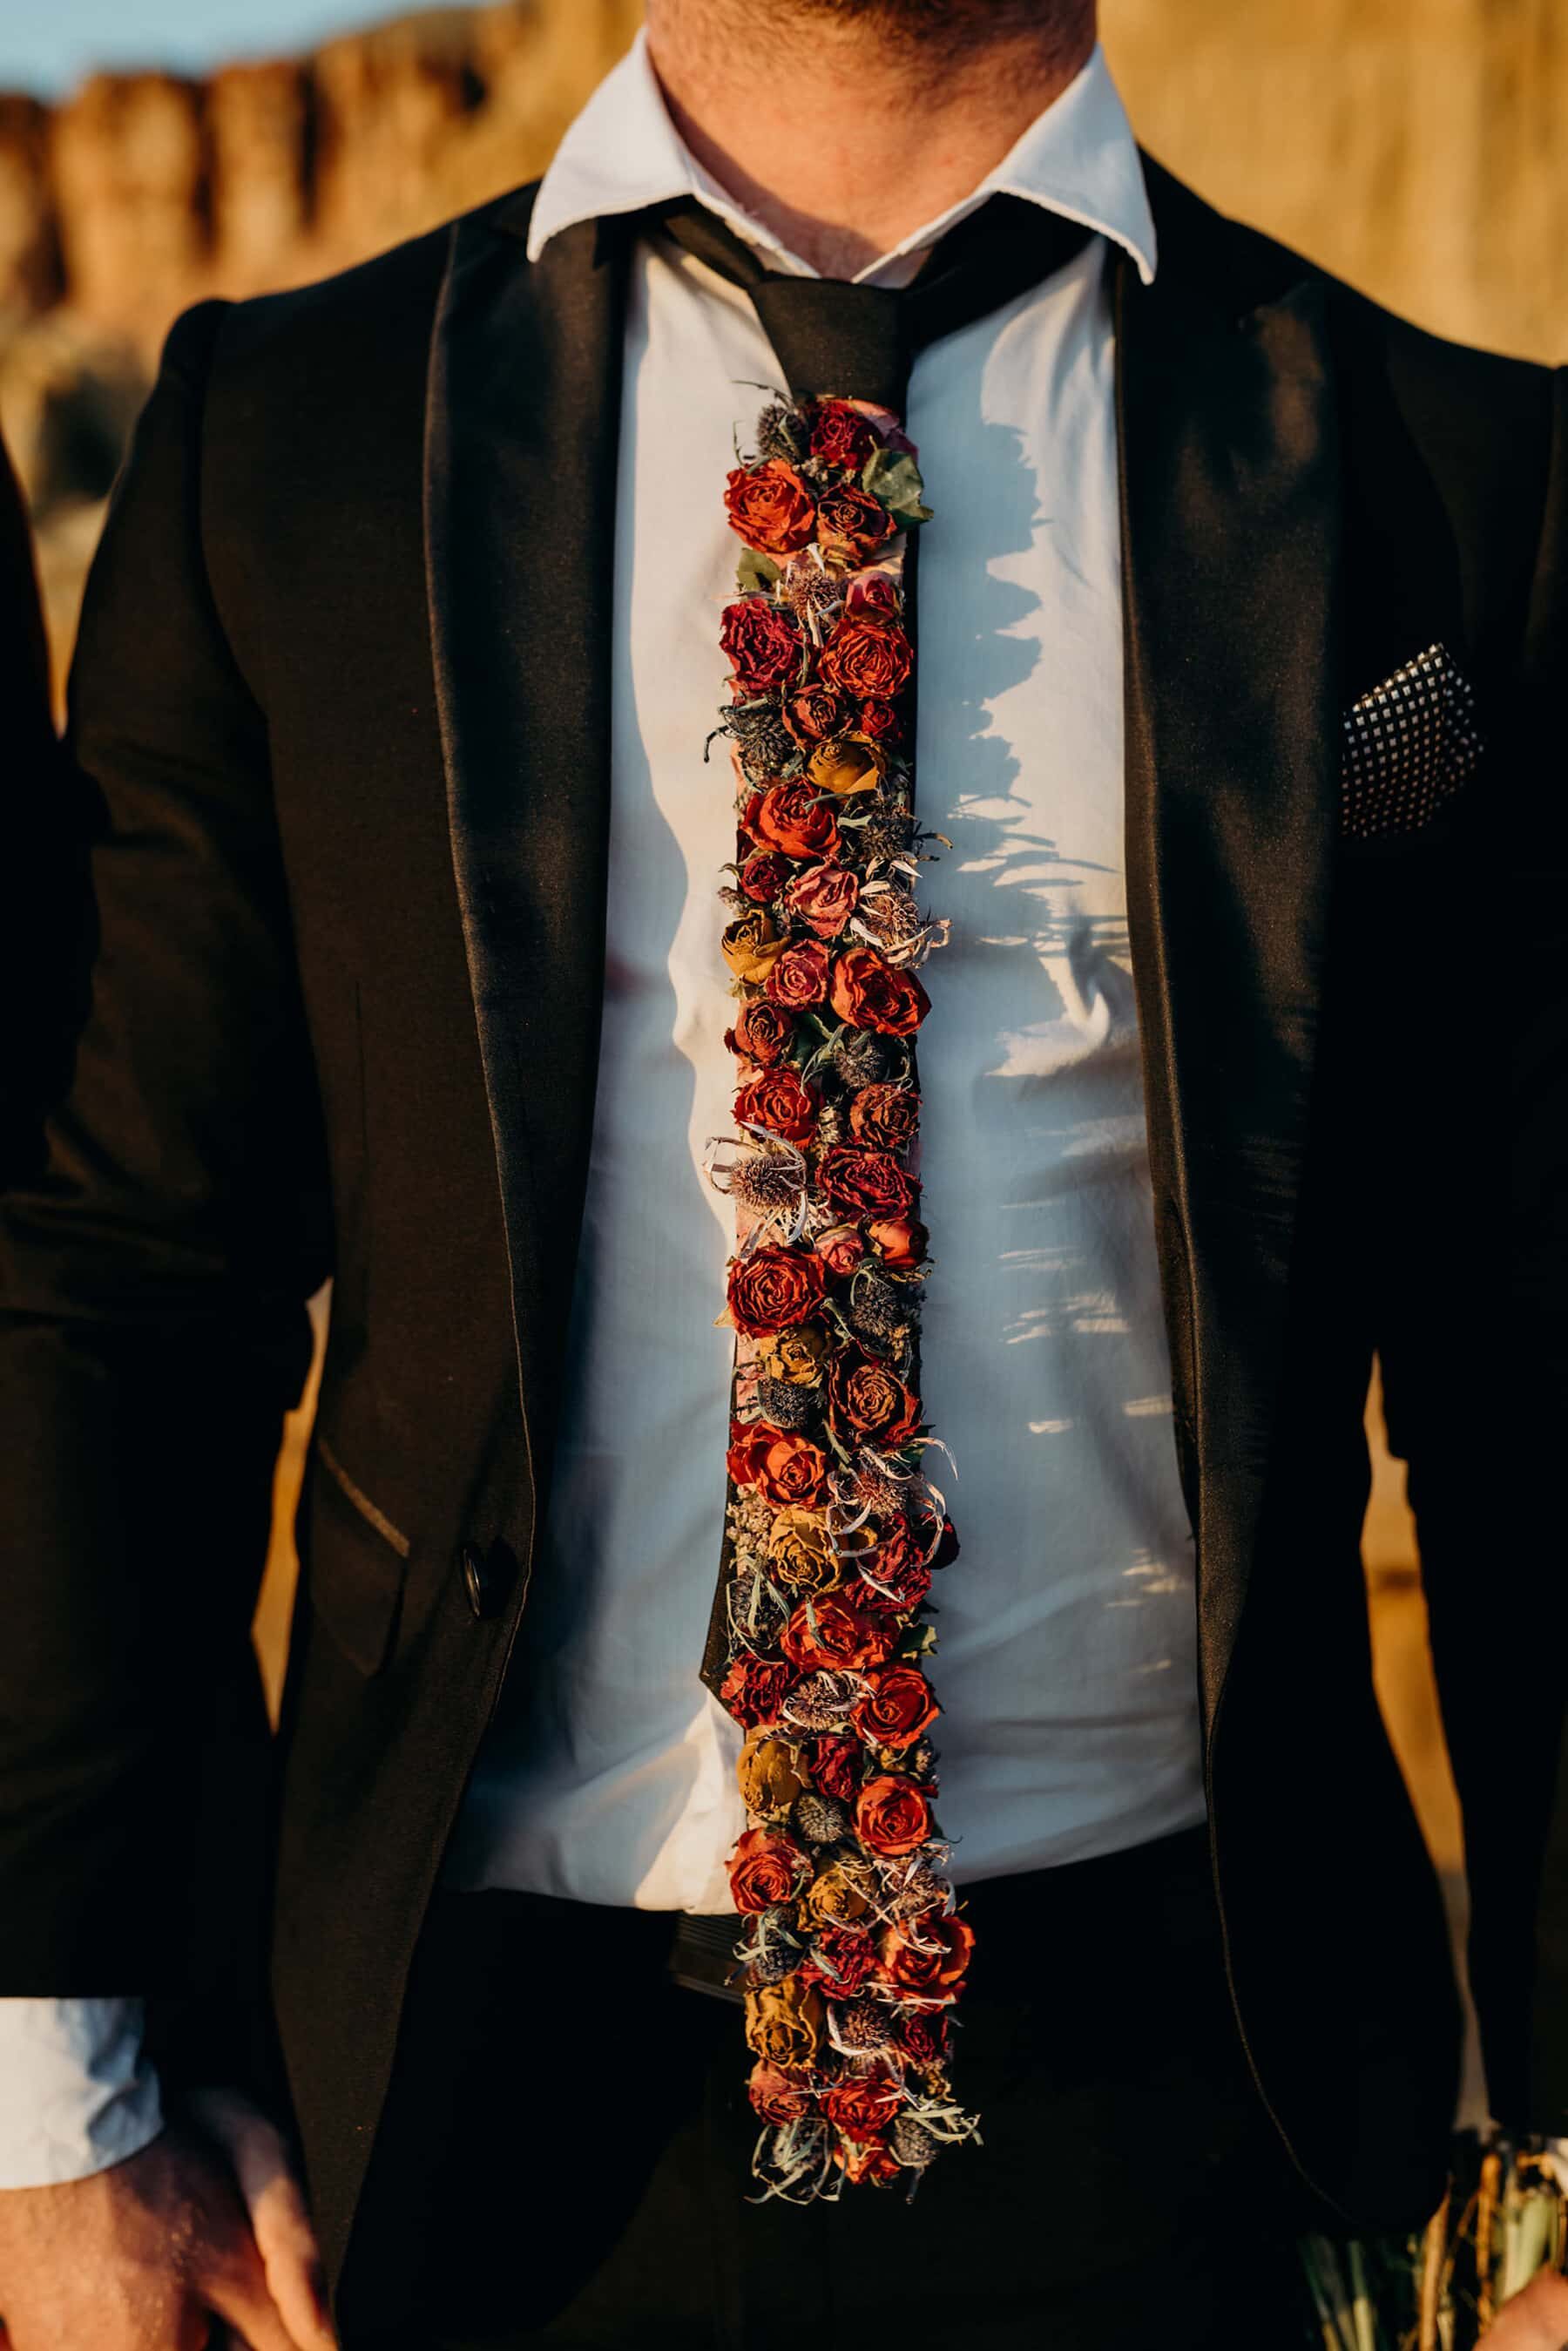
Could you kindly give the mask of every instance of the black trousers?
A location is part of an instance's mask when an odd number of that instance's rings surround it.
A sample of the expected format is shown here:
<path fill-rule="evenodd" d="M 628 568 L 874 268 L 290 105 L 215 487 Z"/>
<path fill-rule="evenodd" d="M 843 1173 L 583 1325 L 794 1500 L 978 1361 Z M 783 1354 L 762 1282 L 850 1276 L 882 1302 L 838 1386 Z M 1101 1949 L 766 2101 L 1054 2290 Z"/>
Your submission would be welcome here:
<path fill-rule="evenodd" d="M 1293 2236 L 1304 2222 L 1286 2160 L 1250 2083 L 1228 2006 L 1202 1834 L 1194 1832 L 1120 1855 L 971 1887 L 965 1898 L 980 1940 L 954 2068 L 966 2100 L 983 2112 L 983 2142 L 941 2155 L 911 2203 L 894 2191 L 849 2191 L 836 2207 L 749 2201 L 755 2126 L 743 2095 L 747 2059 L 736 2006 L 670 1981 L 670 1918 L 504 1894 L 443 1896 L 436 1903 L 416 1959 L 393 2080 L 343 2279 L 338 2308 L 347 2351 L 500 2351 L 535 2344 L 580 2351 L 797 2351 L 803 2340 L 919 2342 L 941 2351 L 1190 2351 L 1207 2345 L 1290 2351 L 1303 2340 Z"/>

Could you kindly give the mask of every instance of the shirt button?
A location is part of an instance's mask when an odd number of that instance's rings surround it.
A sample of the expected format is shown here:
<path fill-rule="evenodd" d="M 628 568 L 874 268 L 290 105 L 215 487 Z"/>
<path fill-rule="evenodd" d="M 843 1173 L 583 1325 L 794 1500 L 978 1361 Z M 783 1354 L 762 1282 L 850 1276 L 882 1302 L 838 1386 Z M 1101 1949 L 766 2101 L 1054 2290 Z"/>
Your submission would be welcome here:
<path fill-rule="evenodd" d="M 496 1615 L 503 1605 L 511 1579 L 507 1569 L 508 1554 L 504 1545 L 497 1543 L 487 1552 L 472 1543 L 463 1545 L 461 1554 L 461 1566 L 470 1608 L 476 1620 Z"/>

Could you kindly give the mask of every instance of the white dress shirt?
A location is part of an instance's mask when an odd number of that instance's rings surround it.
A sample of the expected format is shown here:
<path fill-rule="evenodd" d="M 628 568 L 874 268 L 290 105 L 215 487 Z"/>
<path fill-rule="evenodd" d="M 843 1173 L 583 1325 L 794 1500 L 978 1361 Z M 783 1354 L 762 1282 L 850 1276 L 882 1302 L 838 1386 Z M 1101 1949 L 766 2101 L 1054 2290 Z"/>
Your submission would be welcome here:
<path fill-rule="evenodd" d="M 942 231 L 996 191 L 1050 205 L 1094 231 L 1079 257 L 1043 285 L 919 355 L 908 412 L 936 517 L 922 533 L 919 799 L 922 820 L 953 842 L 923 885 L 954 935 L 926 974 L 934 1007 L 921 1041 L 923 1213 L 933 1236 L 922 1354 L 927 1414 L 957 1461 L 947 1486 L 963 1555 L 937 1580 L 941 1819 L 961 1882 L 1109 1853 L 1201 1819 L 1190 1533 L 1177 1481 L 1125 907 L 1121 610 L 1108 245 L 1125 246 L 1147 280 L 1158 257 L 1139 158 L 1100 52 L 973 193 L 861 274 L 900 284 Z M 710 1138 L 732 1131 L 728 987 L 716 888 L 734 842 L 728 758 L 701 755 L 725 685 L 717 632 L 739 548 L 722 516 L 723 475 L 778 368 L 743 296 L 683 254 L 639 243 L 627 316 L 613 659 L 612 796 L 606 999 L 595 1129 L 555 1489 L 514 1668 L 446 1859 L 448 1885 L 524 1888 L 599 1903 L 705 1911 L 729 1907 L 723 1857 L 743 1821 L 732 1770 L 739 1734 L 696 1677 L 721 1552 L 732 1338 L 715 1327 L 732 1239 L 728 1207 L 701 1174 Z M 706 176 L 674 131 L 640 38 L 568 131 L 537 196 L 529 255 L 571 223 L 694 193 L 784 268 L 805 269 Z M 129 2150 L 123 2117 L 107 2138 L 80 2085 L 135 2043 L 135 2004 L 0 2002 L 0 2180 L 65 2177 L 66 2142 L 44 2111 L 78 2116 L 82 2172 Z"/>

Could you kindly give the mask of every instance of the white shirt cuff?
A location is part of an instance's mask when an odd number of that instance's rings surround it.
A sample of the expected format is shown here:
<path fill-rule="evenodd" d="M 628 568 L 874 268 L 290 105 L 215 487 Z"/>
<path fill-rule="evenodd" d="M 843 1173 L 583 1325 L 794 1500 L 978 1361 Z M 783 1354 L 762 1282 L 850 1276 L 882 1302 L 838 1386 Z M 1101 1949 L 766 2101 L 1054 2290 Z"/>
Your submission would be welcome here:
<path fill-rule="evenodd" d="M 142 2049 L 144 2003 L 130 1998 L 0 1998 L 0 2190 L 58 2185 L 91 2176 L 141 2151 L 163 2128 L 159 2081 Z"/>

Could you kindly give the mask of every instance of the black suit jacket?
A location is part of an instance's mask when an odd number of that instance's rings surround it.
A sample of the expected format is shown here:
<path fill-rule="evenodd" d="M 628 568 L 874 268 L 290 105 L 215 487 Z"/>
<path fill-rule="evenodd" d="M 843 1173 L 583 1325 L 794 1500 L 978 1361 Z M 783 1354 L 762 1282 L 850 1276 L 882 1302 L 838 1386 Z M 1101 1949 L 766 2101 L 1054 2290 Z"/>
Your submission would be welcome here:
<path fill-rule="evenodd" d="M 4 1228 L 5 1386 L 0 1991 L 233 1991 L 262 1945 L 325 2241 L 340 2255 L 388 2075 L 410 1949 L 521 1618 L 544 1501 L 594 1094 L 605 889 L 609 629 L 624 240 L 587 225 L 525 261 L 526 191 L 327 285 L 182 319 L 139 432 L 89 588 L 72 695 L 75 754 L 99 793 L 93 1001 L 44 1179 L 11 1197 Z M 1563 1886 L 1543 1874 L 1565 1690 L 1556 1578 L 1520 1522 L 1539 1386 L 1520 1349 L 1563 1325 L 1548 1209 L 1562 1159 L 1563 976 L 1544 935 L 1557 906 L 1565 484 L 1562 397 L 1548 372 L 1435 341 L 1205 206 L 1151 165 L 1162 265 L 1151 289 L 1116 264 L 1126 599 L 1129 908 L 1181 1468 L 1197 1538 L 1202 1711 L 1214 1853 L 1238 2021 L 1265 2098 L 1309 2179 L 1358 2220 L 1418 2218 L 1439 2192 L 1459 2036 L 1440 1901 L 1373 1698 L 1358 1538 L 1368 1479 L 1361 1412 L 1376 1349 L 1417 1495 L 1436 1652 L 1469 1841 L 1476 1967 L 1497 2108 L 1514 2121 L 1568 2130 Z M 1490 750 L 1479 775 L 1432 824 L 1368 843 L 1345 839 L 1336 816 L 1342 713 L 1353 697 L 1438 639 L 1474 682 Z M 305 1299 L 332 1273 L 332 1331 L 301 1531 L 304 1573 L 278 1752 L 268 1766 L 246 1639 L 279 1425 L 307 1361 Z M 1519 1323 L 1504 1309 L 1511 1228 L 1524 1277 Z M 1504 1165 L 1520 1132 L 1522 1193 L 1511 1220 Z"/>

